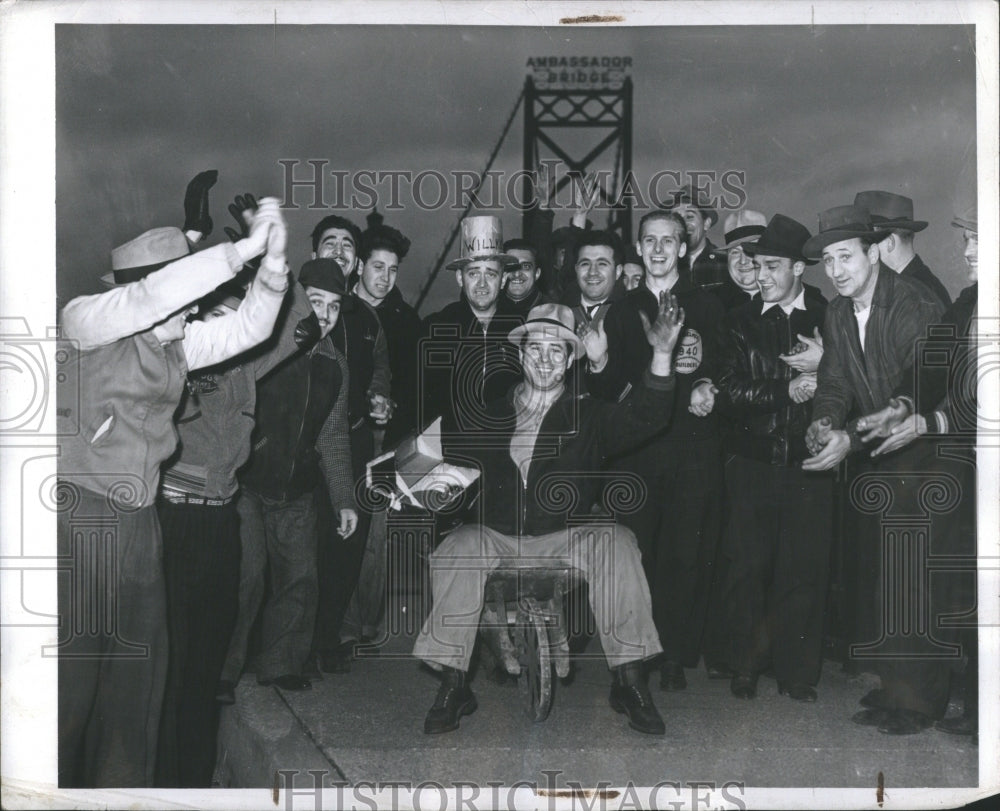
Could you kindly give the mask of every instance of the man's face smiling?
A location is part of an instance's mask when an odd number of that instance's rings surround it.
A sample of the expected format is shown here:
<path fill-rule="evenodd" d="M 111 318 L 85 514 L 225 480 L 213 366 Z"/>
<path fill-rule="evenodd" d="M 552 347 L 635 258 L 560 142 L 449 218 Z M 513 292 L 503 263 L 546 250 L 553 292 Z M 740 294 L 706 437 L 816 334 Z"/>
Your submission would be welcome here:
<path fill-rule="evenodd" d="M 318 318 L 321 330 L 321 337 L 325 338 L 332 331 L 339 317 L 341 305 L 341 296 L 323 289 L 310 286 L 306 286 L 305 290 L 310 303 Z"/>
<path fill-rule="evenodd" d="M 783 257 L 757 255 L 754 260 L 757 282 L 759 286 L 762 300 L 769 303 L 773 302 L 786 307 L 792 303 L 801 291 L 799 280 L 805 264 Z"/>
<path fill-rule="evenodd" d="M 616 265 L 612 247 L 601 245 L 590 245 L 580 247 L 575 266 L 575 271 L 579 287 L 584 298 L 591 302 L 603 302 L 610 294 L 615 282 L 622 271 L 621 265 Z"/>
<path fill-rule="evenodd" d="M 462 287 L 472 309 L 479 312 L 489 312 L 496 304 L 505 275 L 502 270 L 500 260 L 489 259 L 470 261 L 461 271 L 461 277 Z"/>
<path fill-rule="evenodd" d="M 822 252 L 824 270 L 835 286 L 840 295 L 851 298 L 863 298 L 873 285 L 876 277 L 875 271 L 879 257 L 877 245 L 871 245 L 867 251 L 858 237 L 833 243 L 824 248 Z"/>
<path fill-rule="evenodd" d="M 679 258 L 686 254 L 687 248 L 681 237 L 679 225 L 673 220 L 661 218 L 653 218 L 645 222 L 636 247 L 642 259 L 649 277 L 660 279 L 667 277 L 676 271 Z"/>
<path fill-rule="evenodd" d="M 356 261 L 356 255 L 357 247 L 353 238 L 349 231 L 339 228 L 330 228 L 323 232 L 318 244 L 315 254 L 315 258 L 333 258 L 338 262 L 346 278 L 354 269 Z"/>
<path fill-rule="evenodd" d="M 369 257 L 362 267 L 360 278 L 360 294 L 370 304 L 377 304 L 385 298 L 395 285 L 398 269 L 398 258 L 394 252 L 382 249 L 377 249 L 372 251 Z"/>
<path fill-rule="evenodd" d="M 700 210 L 689 203 L 682 203 L 672 209 L 684 219 L 687 230 L 687 239 L 688 247 L 692 250 L 696 249 L 703 241 L 705 237 L 706 227 L 705 219 Z"/>
<path fill-rule="evenodd" d="M 978 233 L 969 229 L 964 229 L 963 236 L 965 243 L 964 256 L 969 268 L 969 276 L 970 282 L 976 283 L 978 279 Z"/>
<path fill-rule="evenodd" d="M 729 275 L 733 281 L 741 290 L 752 295 L 756 293 L 758 289 L 755 271 L 754 260 L 745 253 L 741 244 L 729 249 L 727 255 Z"/>
<path fill-rule="evenodd" d="M 512 248 L 505 252 L 518 259 L 519 264 L 510 268 L 507 273 L 506 295 L 514 301 L 519 301 L 530 295 L 536 284 L 540 271 L 536 264 L 535 258 L 532 251 L 521 248 Z"/>
<path fill-rule="evenodd" d="M 562 385 L 567 371 L 572 362 L 573 356 L 563 339 L 546 336 L 533 331 L 526 336 L 520 355 L 526 381 L 533 390 L 540 392 L 551 391 Z"/>

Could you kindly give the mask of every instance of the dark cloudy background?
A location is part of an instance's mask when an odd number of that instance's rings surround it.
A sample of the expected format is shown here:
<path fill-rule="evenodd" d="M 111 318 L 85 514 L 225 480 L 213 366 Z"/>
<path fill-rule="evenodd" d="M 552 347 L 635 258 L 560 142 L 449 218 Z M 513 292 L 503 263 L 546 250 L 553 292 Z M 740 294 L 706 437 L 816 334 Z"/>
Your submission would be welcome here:
<path fill-rule="evenodd" d="M 57 288 L 60 304 L 77 294 L 95 292 L 111 248 L 151 227 L 183 224 L 182 196 L 188 179 L 205 167 L 221 173 L 211 197 L 217 242 L 230 218 L 224 207 L 238 191 L 282 195 L 282 159 L 300 160 L 299 177 L 311 173 L 307 160 L 328 159 L 328 170 L 481 171 L 523 84 L 527 57 L 558 55 L 627 55 L 633 58 L 634 104 L 633 171 L 642 183 L 660 169 L 746 172 L 749 208 L 792 215 L 814 231 L 819 210 L 851 202 L 857 190 L 881 188 L 909 195 L 929 228 L 918 237 L 917 250 L 954 295 L 966 284 L 957 233 L 948 225 L 954 209 L 975 195 L 975 67 L 973 26 L 555 28 L 316 26 L 57 25 L 56 29 L 57 125 Z M 398 279 L 404 295 L 413 302 L 458 214 L 453 210 L 421 211 L 412 206 L 386 216 L 414 242 Z M 289 260 L 296 269 L 309 255 L 308 233 L 325 211 L 308 210 L 309 191 L 297 192 L 302 207 L 286 214 L 290 227 Z M 522 121 L 519 115 L 493 168 L 509 173 L 520 169 Z M 425 315 L 455 297 L 454 276 L 443 272 L 421 312 Z M 504 212 L 505 236 L 519 235 L 520 214 Z M 366 211 L 341 211 L 363 226 Z M 813 267 L 806 275 L 819 282 L 823 271 Z M 718 244 L 723 230 L 717 225 L 710 234 Z"/>

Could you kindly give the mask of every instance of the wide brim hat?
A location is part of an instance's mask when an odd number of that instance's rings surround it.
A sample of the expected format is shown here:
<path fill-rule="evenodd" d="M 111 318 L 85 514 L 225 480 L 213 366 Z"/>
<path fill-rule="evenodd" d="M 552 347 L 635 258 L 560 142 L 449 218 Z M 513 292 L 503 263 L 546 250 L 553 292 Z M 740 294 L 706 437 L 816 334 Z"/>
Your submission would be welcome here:
<path fill-rule="evenodd" d="M 756 241 L 765 230 L 767 225 L 767 219 L 763 213 L 747 209 L 742 209 L 727 216 L 724 226 L 724 243 L 716 249 L 724 252 L 734 247 Z"/>
<path fill-rule="evenodd" d="M 585 351 L 584 344 L 575 331 L 575 320 L 571 309 L 565 305 L 553 303 L 547 303 L 535 306 L 529 312 L 524 324 L 513 329 L 508 335 L 508 339 L 511 343 L 520 346 L 522 337 L 530 333 L 540 333 L 545 337 L 551 339 L 564 340 L 572 344 L 576 351 L 576 357 L 580 359 Z"/>
<path fill-rule="evenodd" d="M 774 214 L 762 235 L 754 242 L 744 246 L 744 251 L 751 256 L 775 256 L 803 262 L 808 265 L 815 265 L 817 260 L 808 258 L 804 253 L 804 246 L 812 236 L 805 226 L 791 218 L 781 214 Z"/>
<path fill-rule="evenodd" d="M 667 210 L 672 210 L 682 204 L 689 204 L 697 208 L 706 219 L 712 220 L 707 227 L 710 228 L 719 222 L 719 215 L 716 209 L 710 206 L 708 202 L 695 195 L 693 187 L 689 184 L 673 193 L 663 207 Z"/>
<path fill-rule="evenodd" d="M 808 258 L 817 260 L 822 258 L 822 250 L 830 244 L 854 238 L 868 238 L 876 242 L 885 236 L 873 227 L 870 214 L 866 209 L 852 205 L 829 208 L 819 214 L 819 233 L 807 240 L 802 248 L 803 255 Z"/>
<path fill-rule="evenodd" d="M 138 281 L 169 263 L 184 257 L 190 253 L 190 247 L 184 234 L 178 227 L 162 227 L 149 230 L 111 251 L 111 271 L 102 275 L 99 280 L 107 287 L 114 287 L 132 283 Z"/>
<path fill-rule="evenodd" d="M 906 230 L 914 233 L 924 230 L 929 224 L 925 221 L 918 221 L 913 218 L 913 202 L 910 198 L 885 191 L 874 190 L 860 192 L 856 194 L 854 202 L 855 206 L 865 209 L 869 212 L 873 226 L 878 230 Z"/>
<path fill-rule="evenodd" d="M 461 223 L 460 246 L 460 256 L 447 263 L 445 267 L 449 270 L 461 270 L 474 261 L 485 261 L 492 260 L 500 262 L 502 267 L 519 265 L 520 260 L 503 251 L 503 239 L 502 224 L 499 216 L 489 215 L 479 215 L 464 218 Z"/>

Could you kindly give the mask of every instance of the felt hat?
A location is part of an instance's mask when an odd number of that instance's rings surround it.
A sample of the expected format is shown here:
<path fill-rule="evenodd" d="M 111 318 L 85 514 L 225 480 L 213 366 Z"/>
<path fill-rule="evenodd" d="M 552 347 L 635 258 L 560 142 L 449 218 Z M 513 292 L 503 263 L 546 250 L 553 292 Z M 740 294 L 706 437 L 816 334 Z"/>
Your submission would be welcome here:
<path fill-rule="evenodd" d="M 477 215 L 464 218 L 461 223 L 460 248 L 460 256 L 446 264 L 447 270 L 461 270 L 472 261 L 495 260 L 500 262 L 502 266 L 519 265 L 519 259 L 502 251 L 503 241 L 502 224 L 500 218 L 494 215 Z"/>
<path fill-rule="evenodd" d="M 529 312 L 524 324 L 513 329 L 508 336 L 509 341 L 519 346 L 522 338 L 527 334 L 539 334 L 546 338 L 563 340 L 572 344 L 576 351 L 577 357 L 581 357 L 585 350 L 583 343 L 575 332 L 575 320 L 571 309 L 564 305 L 553 303 L 547 303 L 535 306 Z"/>
<path fill-rule="evenodd" d="M 951 225 L 958 228 L 967 229 L 972 231 L 978 233 L 977 203 L 973 202 L 972 204 L 966 207 L 952 219 Z"/>
<path fill-rule="evenodd" d="M 189 254 L 190 250 L 185 234 L 177 227 L 162 227 L 149 230 L 111 251 L 111 271 L 101 276 L 101 282 L 110 288 L 138 281 L 154 271 Z"/>
<path fill-rule="evenodd" d="M 727 215 L 724 225 L 725 236 L 723 245 L 719 246 L 718 250 L 727 251 L 733 247 L 757 240 L 765 230 L 767 223 L 765 215 L 759 212 L 747 209 L 742 209 Z"/>
<path fill-rule="evenodd" d="M 819 232 L 807 240 L 802 249 L 803 255 L 811 259 L 821 259 L 823 248 L 834 243 L 855 238 L 867 238 L 877 242 L 881 235 L 872 226 L 871 216 L 867 210 L 853 205 L 829 208 L 819 214 Z"/>
<path fill-rule="evenodd" d="M 868 210 L 873 226 L 879 230 L 891 230 L 898 229 L 913 232 L 923 231 L 929 224 L 925 221 L 917 221 L 913 219 L 913 202 L 910 198 L 885 191 L 864 191 L 856 194 L 854 205 Z"/>
<path fill-rule="evenodd" d="M 810 233 L 806 227 L 793 219 L 777 212 L 771 219 L 759 239 L 754 242 L 744 246 L 745 253 L 752 256 L 763 255 L 789 258 L 794 261 L 801 261 L 809 265 L 815 264 L 817 260 L 807 258 L 802 248 L 810 238 Z"/>
<path fill-rule="evenodd" d="M 707 229 L 718 223 L 719 217 L 718 213 L 710 204 L 695 193 L 692 185 L 688 184 L 673 193 L 664 206 L 667 210 L 671 210 L 682 204 L 690 204 L 699 210 L 703 217 L 710 220 Z"/>

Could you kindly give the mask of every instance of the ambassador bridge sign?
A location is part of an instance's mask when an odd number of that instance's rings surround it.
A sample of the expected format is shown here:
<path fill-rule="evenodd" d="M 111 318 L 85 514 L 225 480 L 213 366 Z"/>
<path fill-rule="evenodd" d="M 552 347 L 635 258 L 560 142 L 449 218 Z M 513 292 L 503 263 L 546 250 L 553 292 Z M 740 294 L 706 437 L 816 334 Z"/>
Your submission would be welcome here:
<path fill-rule="evenodd" d="M 552 56 L 529 57 L 525 66 L 539 88 L 569 88 L 600 87 L 615 88 L 620 87 L 631 71 L 632 56 L 569 56 Z"/>

